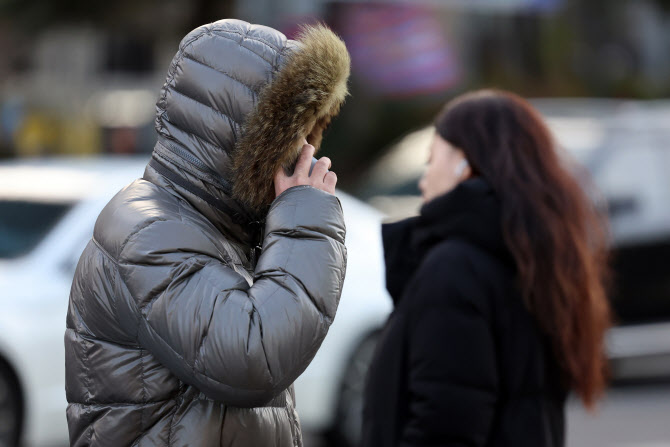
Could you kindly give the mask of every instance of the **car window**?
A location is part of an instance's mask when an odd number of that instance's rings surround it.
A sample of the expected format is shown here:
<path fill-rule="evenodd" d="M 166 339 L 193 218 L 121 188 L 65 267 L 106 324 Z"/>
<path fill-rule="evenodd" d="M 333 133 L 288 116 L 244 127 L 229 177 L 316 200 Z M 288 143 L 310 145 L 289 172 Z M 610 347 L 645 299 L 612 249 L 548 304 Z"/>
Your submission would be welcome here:
<path fill-rule="evenodd" d="M 15 258 L 28 253 L 47 235 L 49 231 L 64 215 L 72 207 L 72 203 L 55 203 L 21 200 L 13 200 L 1 199 L 0 204 L 0 258 Z"/>
<path fill-rule="evenodd" d="M 617 137 L 617 145 L 610 150 L 597 167 L 595 177 L 599 187 L 607 197 L 609 204 L 611 229 L 615 244 L 612 256 L 613 280 L 611 295 L 617 322 L 621 324 L 634 324 L 659 321 L 667 321 L 670 316 L 670 268 L 667 262 L 670 257 L 670 213 L 667 205 L 670 201 L 670 185 L 666 171 L 670 150 L 662 144 L 645 139 L 645 135 L 634 135 L 638 138 L 626 140 Z"/>

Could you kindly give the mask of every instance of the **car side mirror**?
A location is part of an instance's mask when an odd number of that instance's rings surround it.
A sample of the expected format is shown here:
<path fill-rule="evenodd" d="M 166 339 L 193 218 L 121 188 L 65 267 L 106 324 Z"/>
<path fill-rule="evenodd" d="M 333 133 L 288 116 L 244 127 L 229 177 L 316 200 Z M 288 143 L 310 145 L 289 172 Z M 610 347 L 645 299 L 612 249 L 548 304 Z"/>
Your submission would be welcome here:
<path fill-rule="evenodd" d="M 607 202 L 608 214 L 610 218 L 616 218 L 627 215 L 634 214 L 639 211 L 639 202 L 636 197 L 631 195 L 631 196 L 608 197 Z"/>

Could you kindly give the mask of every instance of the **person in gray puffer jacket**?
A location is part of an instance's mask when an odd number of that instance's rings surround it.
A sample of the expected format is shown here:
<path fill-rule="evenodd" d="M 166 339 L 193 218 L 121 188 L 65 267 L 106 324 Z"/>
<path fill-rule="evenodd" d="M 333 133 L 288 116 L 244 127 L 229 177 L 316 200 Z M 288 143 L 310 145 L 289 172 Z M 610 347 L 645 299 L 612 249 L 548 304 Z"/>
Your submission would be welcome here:
<path fill-rule="evenodd" d="M 341 206 L 333 193 L 336 179 L 324 157 L 307 177 L 312 153 L 320 145 L 322 132 L 346 98 L 350 59 L 343 42 L 325 26 L 306 27 L 299 38 L 291 41 L 275 30 L 237 20 L 222 20 L 196 29 L 183 38 L 157 102 L 157 142 L 144 175 L 120 191 L 100 213 L 91 240 L 80 258 L 72 285 L 65 333 L 67 414 L 71 446 L 302 446 L 292 382 L 305 370 L 319 348 L 336 313 L 346 269 L 345 229 Z"/>

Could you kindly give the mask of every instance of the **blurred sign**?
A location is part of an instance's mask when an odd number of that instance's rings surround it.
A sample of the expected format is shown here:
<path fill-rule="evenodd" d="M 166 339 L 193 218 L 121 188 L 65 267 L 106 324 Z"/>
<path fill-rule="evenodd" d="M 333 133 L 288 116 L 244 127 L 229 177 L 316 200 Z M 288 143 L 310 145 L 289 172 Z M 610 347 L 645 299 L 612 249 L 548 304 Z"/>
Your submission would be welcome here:
<path fill-rule="evenodd" d="M 512 10 L 526 10 L 530 9 L 541 10 L 552 10 L 558 7 L 564 0 L 445 0 L 439 1 L 435 2 L 436 3 L 440 3 L 446 6 L 454 6 L 472 8 L 485 9 Z"/>
<path fill-rule="evenodd" d="M 515 12 L 520 10 L 551 11 L 555 10 L 563 4 L 565 0 L 413 0 L 411 3 L 416 6 L 423 5 L 421 6 L 441 7 L 490 11 L 502 11 Z M 376 3 L 384 5 L 395 4 L 408 4 L 408 0 L 389 0 Z M 367 3 L 360 0 L 337 0 L 333 3 Z"/>
<path fill-rule="evenodd" d="M 409 96 L 443 91 L 457 82 L 460 77 L 458 63 L 443 32 L 441 24 L 435 17 L 434 10 L 428 8 L 404 5 L 360 4 L 343 5 L 341 33 L 352 55 L 352 68 L 355 75 L 366 84 L 370 92 L 386 96 Z"/>

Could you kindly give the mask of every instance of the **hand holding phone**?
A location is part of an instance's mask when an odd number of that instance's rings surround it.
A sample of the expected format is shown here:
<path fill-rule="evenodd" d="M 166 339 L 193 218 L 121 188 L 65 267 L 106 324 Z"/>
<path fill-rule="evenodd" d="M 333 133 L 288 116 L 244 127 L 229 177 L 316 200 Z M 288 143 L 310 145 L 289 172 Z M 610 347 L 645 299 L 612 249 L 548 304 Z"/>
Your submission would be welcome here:
<path fill-rule="evenodd" d="M 334 194 L 337 181 L 337 175 L 328 169 L 332 166 L 329 157 L 323 157 L 319 159 L 314 158 L 315 148 L 309 144 L 305 144 L 302 148 L 301 152 L 292 175 L 287 174 L 283 168 L 279 168 L 274 179 L 276 197 L 290 187 L 302 185 L 308 185 L 332 194 Z"/>

